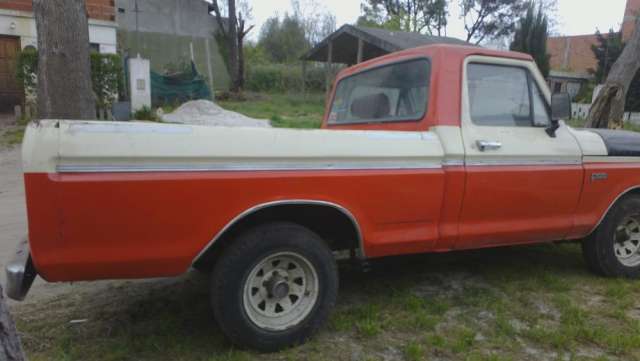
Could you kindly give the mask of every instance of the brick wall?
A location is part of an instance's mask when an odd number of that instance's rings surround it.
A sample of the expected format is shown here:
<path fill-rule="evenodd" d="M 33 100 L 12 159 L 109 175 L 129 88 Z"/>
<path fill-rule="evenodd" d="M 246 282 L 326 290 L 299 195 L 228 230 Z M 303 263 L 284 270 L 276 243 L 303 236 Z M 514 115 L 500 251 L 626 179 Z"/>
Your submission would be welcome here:
<path fill-rule="evenodd" d="M 547 44 L 548 52 L 551 56 L 550 63 L 552 70 L 560 70 L 581 73 L 588 73 L 590 69 L 597 69 L 597 61 L 591 49 L 591 45 L 597 44 L 597 37 L 594 35 L 583 35 L 581 36 L 553 37 L 549 38 Z"/>
<path fill-rule="evenodd" d="M 561 70 L 573 72 L 586 72 L 597 67 L 597 61 L 591 50 L 591 45 L 597 44 L 597 38 L 593 35 L 589 35 L 558 37 L 553 37 L 549 38 L 547 43 L 548 51 L 551 56 L 551 69 L 556 70 Z M 623 23 L 622 26 L 623 40 L 627 42 L 634 30 L 636 17 L 640 15 L 640 0 L 627 0 Z"/>
<path fill-rule="evenodd" d="M 114 0 L 86 0 L 87 11 L 90 18 L 94 19 L 111 21 L 115 21 L 115 7 Z M 32 11 L 31 0 L 2 0 L 0 3 L 0 9 L 16 10 L 23 11 Z"/>
<path fill-rule="evenodd" d="M 111 21 L 115 21 L 115 0 L 86 0 L 86 4 L 88 13 L 90 18 Z"/>
<path fill-rule="evenodd" d="M 0 8 L 3 9 L 13 10 L 28 11 L 32 11 L 31 2 L 31 0 L 7 0 L 5 1 L 0 1 Z"/>

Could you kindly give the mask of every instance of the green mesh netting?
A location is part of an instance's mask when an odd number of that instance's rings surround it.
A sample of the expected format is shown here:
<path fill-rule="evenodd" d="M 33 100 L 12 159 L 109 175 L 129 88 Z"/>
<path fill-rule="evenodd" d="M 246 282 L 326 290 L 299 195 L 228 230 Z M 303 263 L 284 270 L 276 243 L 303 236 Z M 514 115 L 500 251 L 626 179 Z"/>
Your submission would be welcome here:
<path fill-rule="evenodd" d="M 151 71 L 151 94 L 153 106 L 160 106 L 166 104 L 179 104 L 190 100 L 203 99 L 211 99 L 211 93 L 205 78 L 199 74 L 193 62 L 191 64 L 191 71 L 169 75 L 164 75 Z"/>

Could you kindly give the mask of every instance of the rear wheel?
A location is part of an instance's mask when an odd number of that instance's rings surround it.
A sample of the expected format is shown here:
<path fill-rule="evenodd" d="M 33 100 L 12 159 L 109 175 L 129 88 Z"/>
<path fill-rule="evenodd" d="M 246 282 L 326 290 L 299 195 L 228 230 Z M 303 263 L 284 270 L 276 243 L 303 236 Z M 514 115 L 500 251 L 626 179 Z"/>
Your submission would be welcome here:
<path fill-rule="evenodd" d="M 216 318 L 222 330 L 234 343 L 264 351 L 274 351 L 303 342 L 316 332 L 326 320 L 337 299 L 338 280 L 336 263 L 330 250 L 320 237 L 306 228 L 292 223 L 279 222 L 261 225 L 242 234 L 224 253 L 215 267 L 212 276 L 211 299 Z"/>
<path fill-rule="evenodd" d="M 617 277 L 640 278 L 640 196 L 630 195 L 619 200 L 608 213 L 593 234 L 583 241 L 583 254 L 588 265 L 591 270 L 604 276 Z"/>

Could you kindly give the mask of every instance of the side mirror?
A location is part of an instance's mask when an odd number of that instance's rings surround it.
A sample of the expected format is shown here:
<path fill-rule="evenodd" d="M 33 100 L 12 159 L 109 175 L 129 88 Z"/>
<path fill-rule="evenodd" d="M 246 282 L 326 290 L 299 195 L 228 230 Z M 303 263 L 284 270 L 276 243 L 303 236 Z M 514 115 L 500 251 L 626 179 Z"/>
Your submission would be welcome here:
<path fill-rule="evenodd" d="M 547 134 L 552 137 L 555 137 L 556 130 L 559 128 L 559 120 L 565 119 L 569 119 L 572 114 L 572 107 L 571 98 L 568 93 L 554 93 L 551 98 L 551 124 L 546 130 Z"/>

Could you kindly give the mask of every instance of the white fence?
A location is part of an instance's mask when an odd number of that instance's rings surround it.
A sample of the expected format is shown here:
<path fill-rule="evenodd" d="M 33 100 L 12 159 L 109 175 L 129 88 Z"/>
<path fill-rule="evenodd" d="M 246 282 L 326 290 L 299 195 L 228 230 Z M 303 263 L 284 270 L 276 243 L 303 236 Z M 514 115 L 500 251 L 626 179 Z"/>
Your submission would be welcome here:
<path fill-rule="evenodd" d="M 588 116 L 591 104 L 576 103 L 572 103 L 572 118 L 579 119 L 584 119 Z M 625 115 L 624 120 L 631 123 L 636 125 L 640 125 L 640 113 L 634 113 L 626 112 Z"/>

